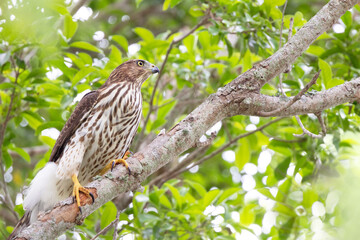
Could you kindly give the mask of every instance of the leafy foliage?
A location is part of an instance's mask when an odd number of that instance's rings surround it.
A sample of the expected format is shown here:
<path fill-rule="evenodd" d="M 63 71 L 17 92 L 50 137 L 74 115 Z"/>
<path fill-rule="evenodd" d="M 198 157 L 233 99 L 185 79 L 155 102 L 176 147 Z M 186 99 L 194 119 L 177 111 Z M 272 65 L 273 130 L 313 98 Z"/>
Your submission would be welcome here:
<path fill-rule="evenodd" d="M 81 96 L 89 90 L 101 86 L 114 68 L 127 59 L 142 58 L 164 67 L 160 81 L 153 77 L 143 84 L 143 123 L 133 145 L 133 150 L 139 149 L 164 128 L 169 129 L 211 94 L 260 61 L 272 55 L 279 47 L 282 12 L 285 0 L 243 1 L 183 1 L 179 0 L 151 1 L 116 1 L 112 0 L 92 1 L 74 14 L 72 1 L 22 0 L 24 1 L 0 1 L 0 104 L 1 185 L 0 234 L 7 237 L 18 216 L 23 214 L 20 190 L 29 183 L 39 169 L 47 162 L 56 137 Z M 357 233 L 347 219 L 353 219 L 359 211 L 351 208 L 359 198 L 358 194 L 349 194 L 357 188 L 359 167 L 355 160 L 359 157 L 359 103 L 353 103 L 332 108 L 324 112 L 328 133 L 324 139 L 294 138 L 293 133 L 302 133 L 294 118 L 289 118 L 276 122 L 262 131 L 236 141 L 200 165 L 188 165 L 189 170 L 164 184 L 152 180 L 182 162 L 194 149 L 186 153 L 150 179 L 144 191 L 135 193 L 132 203 L 119 217 L 119 235 L 124 236 L 130 234 L 138 239 L 299 239 L 322 237 L 351 238 Z M 322 70 L 320 78 L 311 91 L 322 91 L 358 77 L 360 61 L 359 5 L 349 11 L 334 25 L 334 30 L 321 35 L 296 62 L 288 74 L 284 74 L 283 82 L 287 96 L 296 95 L 318 70 Z M 218 133 L 213 143 L 194 157 L 194 162 L 213 153 L 238 136 L 266 123 L 272 119 L 244 116 L 236 116 L 219 122 L 207 135 L 217 128 Z M 66 235 L 80 236 L 83 240 L 93 236 L 116 218 L 117 207 L 114 202 L 108 203 L 85 220 L 84 224 Z M 282 44 L 287 38 L 290 19 L 294 19 L 292 33 L 296 33 L 317 10 L 303 0 L 289 1 L 283 20 L 284 26 Z M 300 117 L 311 132 L 319 132 L 319 123 L 313 114 Z M 270 95 L 279 94 L 277 78 L 262 88 L 262 93 Z M 113 229 L 101 235 L 101 239 L 112 239 Z M 204 18 L 206 23 L 189 32 Z M 316 1 L 312 5 L 324 5 L 326 1 Z M 40 147 L 40 153 L 34 151 Z"/>

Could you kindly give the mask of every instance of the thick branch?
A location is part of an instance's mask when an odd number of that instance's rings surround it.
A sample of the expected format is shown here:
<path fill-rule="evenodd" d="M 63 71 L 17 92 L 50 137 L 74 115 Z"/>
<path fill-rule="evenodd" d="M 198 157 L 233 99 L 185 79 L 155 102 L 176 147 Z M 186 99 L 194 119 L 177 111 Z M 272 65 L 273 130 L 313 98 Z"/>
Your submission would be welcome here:
<path fill-rule="evenodd" d="M 291 116 L 322 112 L 324 110 L 338 105 L 357 100 L 360 93 L 360 77 L 353 80 L 324 91 L 308 94 L 303 96 L 292 105 L 280 112 L 275 113 L 273 116 Z M 256 93 L 248 93 L 245 98 L 240 94 L 236 96 L 236 94 L 231 94 L 239 99 L 243 98 L 243 100 L 238 102 L 234 99 L 234 104 L 228 105 L 228 117 L 238 115 L 248 115 L 257 116 L 258 111 L 270 112 L 288 105 L 288 103 L 292 98 L 277 97 L 264 95 Z"/>
<path fill-rule="evenodd" d="M 316 73 L 310 82 L 294 97 L 285 105 L 277 109 L 270 112 L 259 112 L 258 115 L 261 116 L 266 117 L 273 116 L 282 111 L 288 108 L 301 98 L 310 88 L 310 87 L 316 83 L 316 81 L 320 74 L 321 70 L 320 71 Z"/>

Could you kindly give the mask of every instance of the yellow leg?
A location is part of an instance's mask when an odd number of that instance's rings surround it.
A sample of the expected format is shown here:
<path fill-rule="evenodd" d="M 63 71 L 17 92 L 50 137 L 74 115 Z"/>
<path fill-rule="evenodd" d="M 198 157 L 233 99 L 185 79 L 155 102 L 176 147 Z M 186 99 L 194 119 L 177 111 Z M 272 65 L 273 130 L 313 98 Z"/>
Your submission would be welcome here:
<path fill-rule="evenodd" d="M 109 169 L 113 170 L 114 166 L 117 164 L 122 164 L 124 165 L 126 169 L 128 169 L 130 175 L 131 173 L 131 171 L 126 161 L 126 160 L 132 152 L 128 151 L 124 154 L 123 158 L 119 159 L 115 159 L 113 160 L 109 163 L 100 171 L 100 175 L 104 175 Z"/>
<path fill-rule="evenodd" d="M 72 180 L 74 184 L 73 190 L 73 194 L 72 194 L 75 198 L 77 202 L 77 206 L 79 207 L 80 213 L 81 211 L 81 207 L 80 209 L 81 204 L 80 199 L 80 192 L 84 193 L 87 197 L 91 197 L 92 198 L 92 202 L 94 202 L 94 198 L 93 194 L 86 189 L 87 188 L 82 187 L 78 180 L 77 175 L 75 174 L 72 175 Z"/>

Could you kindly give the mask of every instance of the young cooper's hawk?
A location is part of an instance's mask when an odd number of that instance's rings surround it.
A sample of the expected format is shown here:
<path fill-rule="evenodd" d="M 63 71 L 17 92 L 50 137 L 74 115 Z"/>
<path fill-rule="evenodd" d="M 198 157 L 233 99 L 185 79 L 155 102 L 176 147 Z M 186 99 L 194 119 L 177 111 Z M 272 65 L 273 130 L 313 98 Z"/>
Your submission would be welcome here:
<path fill-rule="evenodd" d="M 141 85 L 151 74 L 158 73 L 159 69 L 155 65 L 143 60 L 130 60 L 117 67 L 110 75 L 108 79 L 102 87 L 85 95 L 79 103 L 63 128 L 52 151 L 49 161 L 43 169 L 39 171 L 31 183 L 23 203 L 26 212 L 16 227 L 12 235 L 13 236 L 20 230 L 36 220 L 38 212 L 52 208 L 56 203 L 72 195 L 76 198 L 77 203 L 80 209 L 79 191 L 93 198 L 89 191 L 81 186 L 87 184 L 93 177 L 99 173 L 103 174 L 116 163 L 121 162 L 127 166 L 123 159 L 117 159 L 124 157 L 137 130 L 142 112 L 142 106 Z"/>

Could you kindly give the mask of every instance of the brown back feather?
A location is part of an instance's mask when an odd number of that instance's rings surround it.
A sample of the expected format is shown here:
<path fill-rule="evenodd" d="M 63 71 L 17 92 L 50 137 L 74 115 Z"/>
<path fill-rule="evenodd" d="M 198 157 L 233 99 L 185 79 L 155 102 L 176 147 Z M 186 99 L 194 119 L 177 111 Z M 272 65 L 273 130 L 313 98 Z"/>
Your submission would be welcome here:
<path fill-rule="evenodd" d="M 86 120 L 86 118 L 83 118 L 93 107 L 99 95 L 99 91 L 93 91 L 86 94 L 78 104 L 63 128 L 55 144 L 50 157 L 49 161 L 56 162 L 61 156 L 66 145 L 75 132 L 78 128 L 82 122 Z"/>

